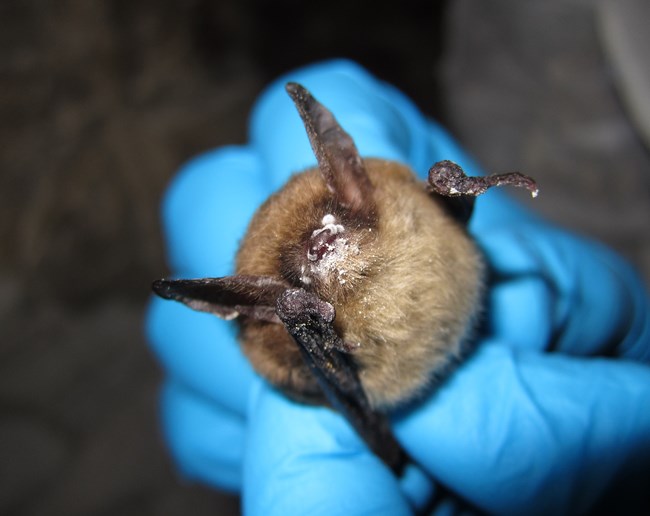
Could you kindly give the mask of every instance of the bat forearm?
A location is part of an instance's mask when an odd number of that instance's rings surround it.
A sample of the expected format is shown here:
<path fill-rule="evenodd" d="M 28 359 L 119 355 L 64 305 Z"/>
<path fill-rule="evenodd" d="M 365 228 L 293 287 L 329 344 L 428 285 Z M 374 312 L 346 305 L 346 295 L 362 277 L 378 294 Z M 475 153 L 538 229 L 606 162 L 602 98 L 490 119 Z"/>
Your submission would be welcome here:
<path fill-rule="evenodd" d="M 298 345 L 305 361 L 314 374 L 329 403 L 348 420 L 374 453 L 378 455 L 395 473 L 400 474 L 406 462 L 406 455 L 392 433 L 387 417 L 371 408 L 351 357 L 342 351 L 345 347 L 333 328 L 334 312 L 333 307 L 313 294 L 301 289 L 289 289 L 278 298 L 277 313 L 287 329 Z"/>

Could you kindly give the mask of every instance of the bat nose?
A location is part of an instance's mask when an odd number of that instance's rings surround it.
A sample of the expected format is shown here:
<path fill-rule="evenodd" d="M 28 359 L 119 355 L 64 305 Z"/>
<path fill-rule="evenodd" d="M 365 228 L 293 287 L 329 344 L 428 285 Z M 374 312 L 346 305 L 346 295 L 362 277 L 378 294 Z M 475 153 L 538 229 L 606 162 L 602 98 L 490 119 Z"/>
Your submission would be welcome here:
<path fill-rule="evenodd" d="M 309 260 L 313 262 L 322 259 L 325 254 L 335 248 L 335 241 L 338 235 L 329 229 L 325 229 L 310 238 L 309 246 L 307 256 Z"/>

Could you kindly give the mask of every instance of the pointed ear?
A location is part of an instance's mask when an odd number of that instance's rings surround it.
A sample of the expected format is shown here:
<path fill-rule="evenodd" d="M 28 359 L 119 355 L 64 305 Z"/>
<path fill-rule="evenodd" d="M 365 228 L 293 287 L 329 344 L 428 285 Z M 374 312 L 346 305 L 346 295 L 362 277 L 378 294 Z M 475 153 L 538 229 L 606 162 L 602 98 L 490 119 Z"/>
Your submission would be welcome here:
<path fill-rule="evenodd" d="M 163 298 L 182 302 L 194 310 L 212 313 L 226 320 L 230 320 L 242 315 L 269 322 L 282 323 L 276 314 L 276 303 L 280 294 L 290 287 L 287 284 L 273 277 L 263 276 L 238 275 L 218 278 L 211 278 L 188 280 L 159 280 L 153 283 L 152 287 L 155 293 Z"/>
<path fill-rule="evenodd" d="M 362 160 L 352 139 L 340 126 L 330 111 L 322 105 L 302 86 L 296 83 L 287 83 L 286 89 L 294 103 L 304 124 L 311 145 L 318 162 L 319 168 L 330 190 L 336 195 L 339 202 L 358 216 L 362 218 L 370 218 L 374 212 L 373 187 L 366 171 Z"/>

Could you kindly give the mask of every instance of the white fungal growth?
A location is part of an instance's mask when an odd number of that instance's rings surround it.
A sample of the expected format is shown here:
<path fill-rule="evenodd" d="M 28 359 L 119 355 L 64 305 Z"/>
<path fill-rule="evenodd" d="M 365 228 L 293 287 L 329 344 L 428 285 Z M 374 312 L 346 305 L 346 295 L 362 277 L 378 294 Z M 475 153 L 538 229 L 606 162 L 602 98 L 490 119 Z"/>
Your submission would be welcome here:
<path fill-rule="evenodd" d="M 323 218 L 321 222 L 324 226 L 319 229 L 312 231 L 312 237 L 314 237 L 325 231 L 329 231 L 333 235 L 341 233 L 345 231 L 345 228 L 341 225 L 336 223 L 335 217 L 331 214 L 326 214 Z"/>
<path fill-rule="evenodd" d="M 336 265 L 345 257 L 348 247 L 347 239 L 343 238 L 336 238 L 332 244 L 326 244 L 327 250 L 318 262 L 310 265 L 312 272 L 317 272 L 314 270 L 325 272 L 330 272 L 336 269 Z"/>
<path fill-rule="evenodd" d="M 327 214 L 323 217 L 322 222 L 322 224 L 325 226 L 329 224 L 334 224 L 336 220 L 334 216 L 331 214 Z"/>
<path fill-rule="evenodd" d="M 348 273 L 347 269 L 339 268 L 337 270 L 338 276 L 338 280 L 341 285 L 345 284 L 347 280 L 346 277 Z"/>
<path fill-rule="evenodd" d="M 312 283 L 312 279 L 304 273 L 306 273 L 305 267 L 301 265 L 301 274 L 300 278 L 299 278 L 302 283 L 306 285 L 310 285 Z"/>
<path fill-rule="evenodd" d="M 323 227 L 312 232 L 312 238 L 318 237 L 318 242 L 308 249 L 307 253 L 308 265 L 301 267 L 300 281 L 306 285 L 312 284 L 313 279 L 317 278 L 321 281 L 329 281 L 336 280 L 342 285 L 346 284 L 351 277 L 345 262 L 353 255 L 358 255 L 360 251 L 356 241 L 343 236 L 345 229 L 341 224 L 337 224 L 336 218 L 331 214 L 326 214 L 322 219 Z"/>
<path fill-rule="evenodd" d="M 310 271 L 313 274 L 323 277 L 337 271 L 339 264 L 344 260 L 349 248 L 347 239 L 343 238 L 337 238 L 333 243 L 327 245 L 327 251 L 320 259 L 309 265 Z"/>

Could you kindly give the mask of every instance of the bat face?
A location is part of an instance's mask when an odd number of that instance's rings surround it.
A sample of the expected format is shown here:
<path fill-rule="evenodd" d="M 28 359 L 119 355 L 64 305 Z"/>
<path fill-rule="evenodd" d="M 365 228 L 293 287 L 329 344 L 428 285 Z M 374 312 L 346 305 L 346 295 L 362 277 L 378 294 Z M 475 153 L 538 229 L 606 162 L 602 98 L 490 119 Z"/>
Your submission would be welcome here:
<path fill-rule="evenodd" d="M 471 328 L 480 305 L 482 266 L 481 258 L 463 226 L 451 217 L 440 203 L 431 196 L 408 168 L 395 162 L 368 159 L 363 162 L 371 186 L 363 203 L 373 206 L 370 216 L 360 217 L 341 203 L 336 192 L 330 191 L 319 170 L 313 169 L 293 177 L 283 189 L 268 200 L 255 215 L 237 257 L 237 274 L 274 276 L 294 287 L 306 289 L 331 304 L 335 310 L 334 328 L 348 347 L 357 367 L 362 384 L 372 406 L 384 408 L 394 406 L 411 398 L 424 388 L 458 351 Z M 241 342 L 254 367 L 273 383 L 297 398 L 317 401 L 322 395 L 290 335 L 280 325 L 248 318 L 241 320 Z"/>
<path fill-rule="evenodd" d="M 235 276 L 189 280 L 155 281 L 153 291 L 165 298 L 180 301 L 197 310 L 210 312 L 224 319 L 236 319 L 240 327 L 240 342 L 253 367 L 267 380 L 295 399 L 315 403 L 328 403 L 343 413 L 372 449 L 398 473 L 406 456 L 393 436 L 382 412 L 417 397 L 460 351 L 481 306 L 483 262 L 464 225 L 471 214 L 474 198 L 492 186 L 511 184 L 537 191 L 534 181 L 518 173 L 484 177 L 467 177 L 456 163 L 444 161 L 432 165 L 427 184 L 421 183 L 405 165 L 380 159 L 362 159 L 353 142 L 328 111 L 301 86 L 290 82 L 286 88 L 299 111 L 319 166 L 293 176 L 281 190 L 269 198 L 255 214 L 238 252 Z"/>

